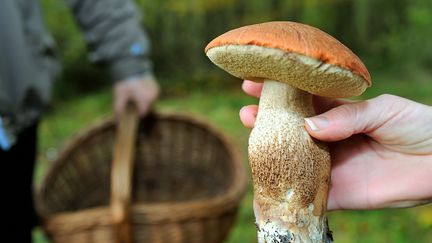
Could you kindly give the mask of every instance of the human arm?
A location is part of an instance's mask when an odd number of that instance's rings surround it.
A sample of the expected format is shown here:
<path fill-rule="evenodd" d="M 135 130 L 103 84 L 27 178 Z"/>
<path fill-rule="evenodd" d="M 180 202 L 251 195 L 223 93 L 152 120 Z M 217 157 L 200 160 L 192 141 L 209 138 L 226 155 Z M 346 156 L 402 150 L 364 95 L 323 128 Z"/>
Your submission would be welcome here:
<path fill-rule="evenodd" d="M 159 86 L 153 75 L 152 68 L 152 63 L 149 57 L 150 53 L 150 42 L 145 32 L 140 25 L 140 16 L 133 1 L 129 0 L 67 0 L 77 21 L 83 32 L 90 51 L 89 57 L 93 62 L 101 64 L 106 67 L 111 77 L 114 84 L 114 108 L 117 114 L 123 111 L 127 101 L 133 101 L 138 105 L 138 109 L 143 116 L 146 113 L 151 105 L 158 96 L 159 92 Z"/>
<path fill-rule="evenodd" d="M 432 201 L 432 181 L 430 177 L 432 173 L 432 107 L 421 104 L 392 95 L 383 95 L 376 98 L 360 102 L 353 102 L 315 97 L 315 109 L 319 115 L 309 119 L 304 126 L 311 136 L 329 143 L 332 160 L 332 174 L 331 187 L 329 193 L 328 206 L 329 210 L 344 209 L 370 209 L 392 207 L 407 207 L 426 203 Z M 240 112 L 240 118 L 245 126 L 252 128 L 257 111 L 257 106 L 245 106 Z M 248 81 L 244 81 L 243 90 L 252 96 L 259 97 L 262 85 Z"/>

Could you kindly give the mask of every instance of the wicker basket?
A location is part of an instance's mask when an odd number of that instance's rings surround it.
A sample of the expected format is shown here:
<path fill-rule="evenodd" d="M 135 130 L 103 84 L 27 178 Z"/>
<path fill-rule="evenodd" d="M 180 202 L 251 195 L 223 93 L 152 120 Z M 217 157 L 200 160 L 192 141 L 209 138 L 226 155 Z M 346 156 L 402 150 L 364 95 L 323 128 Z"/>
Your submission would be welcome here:
<path fill-rule="evenodd" d="M 64 150 L 50 168 L 36 194 L 37 210 L 42 219 L 43 229 L 54 242 L 104 243 L 117 242 L 171 242 L 206 243 L 221 242 L 225 239 L 232 225 L 239 203 L 246 189 L 247 176 L 239 154 L 225 136 L 206 123 L 185 115 L 173 114 L 154 114 L 139 122 L 135 132 L 133 128 L 133 118 L 123 126 L 124 134 L 136 134 L 136 138 L 119 135 L 114 120 L 109 119 L 78 135 Z M 121 123 L 118 130 L 122 130 Z M 128 165 L 127 160 L 133 162 Z"/>

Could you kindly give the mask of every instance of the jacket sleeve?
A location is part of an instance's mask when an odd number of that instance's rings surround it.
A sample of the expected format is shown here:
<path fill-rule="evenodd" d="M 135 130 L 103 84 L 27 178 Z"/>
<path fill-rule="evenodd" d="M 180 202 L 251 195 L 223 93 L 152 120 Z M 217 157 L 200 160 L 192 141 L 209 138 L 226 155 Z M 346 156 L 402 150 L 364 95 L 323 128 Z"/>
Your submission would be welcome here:
<path fill-rule="evenodd" d="M 152 75 L 152 64 L 149 58 L 150 48 L 150 43 L 144 30 L 140 25 L 140 16 L 133 0 L 67 0 L 79 25 L 82 29 L 90 51 L 90 60 L 94 62 L 106 65 L 111 76 L 114 81 L 120 80 L 135 75 Z"/>

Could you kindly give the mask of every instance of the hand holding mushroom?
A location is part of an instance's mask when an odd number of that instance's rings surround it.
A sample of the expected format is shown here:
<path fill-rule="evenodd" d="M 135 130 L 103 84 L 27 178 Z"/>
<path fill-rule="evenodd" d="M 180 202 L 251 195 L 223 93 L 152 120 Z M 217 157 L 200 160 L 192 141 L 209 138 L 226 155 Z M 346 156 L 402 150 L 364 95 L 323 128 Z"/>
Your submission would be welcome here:
<path fill-rule="evenodd" d="M 369 73 L 361 61 L 347 48 L 335 39 L 318 29 L 302 24 L 290 22 L 271 22 L 255 25 L 247 26 L 227 32 L 210 42 L 206 48 L 206 53 L 212 62 L 233 75 L 240 78 L 263 82 L 260 102 L 255 124 L 249 139 L 249 159 L 252 171 L 254 190 L 254 210 L 258 232 L 259 243 L 270 242 L 333 242 L 328 228 L 325 213 L 327 205 L 327 196 L 330 179 L 330 157 L 326 145 L 313 140 L 304 128 L 304 118 L 313 116 L 312 94 L 330 97 L 347 97 L 361 94 L 371 83 Z"/>
<path fill-rule="evenodd" d="M 305 124 L 307 130 L 311 136 L 323 141 L 334 142 L 329 144 L 332 161 L 331 185 L 328 200 L 328 210 L 349 209 L 372 209 L 394 207 L 408 207 L 427 203 L 432 201 L 432 182 L 430 178 L 432 171 L 432 107 L 417 103 L 400 97 L 388 95 L 383 95 L 370 100 L 359 102 L 353 102 L 315 97 L 315 109 L 319 116 L 309 119 L 314 125 Z M 245 127 L 253 127 L 258 108 L 255 104 L 243 108 L 240 113 L 240 117 Z M 262 85 L 246 80 L 243 84 L 243 91 L 255 97 L 259 97 Z"/>

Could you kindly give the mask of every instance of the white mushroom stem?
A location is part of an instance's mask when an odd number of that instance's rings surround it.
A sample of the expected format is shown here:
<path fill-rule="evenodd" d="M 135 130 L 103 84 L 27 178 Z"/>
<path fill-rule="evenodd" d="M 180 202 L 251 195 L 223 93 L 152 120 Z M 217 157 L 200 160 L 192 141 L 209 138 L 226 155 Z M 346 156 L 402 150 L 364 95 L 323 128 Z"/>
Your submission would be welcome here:
<path fill-rule="evenodd" d="M 286 243 L 333 242 L 327 223 L 325 214 L 328 186 L 330 178 L 330 157 L 326 146 L 312 139 L 304 128 L 304 117 L 313 116 L 312 95 L 284 83 L 269 80 L 264 82 L 259 105 L 259 110 L 255 124 L 249 139 L 249 158 L 252 171 L 254 187 L 254 209 L 258 231 L 258 242 L 263 243 Z"/>

